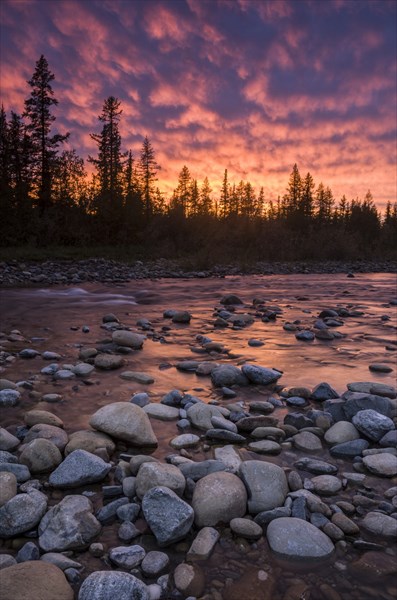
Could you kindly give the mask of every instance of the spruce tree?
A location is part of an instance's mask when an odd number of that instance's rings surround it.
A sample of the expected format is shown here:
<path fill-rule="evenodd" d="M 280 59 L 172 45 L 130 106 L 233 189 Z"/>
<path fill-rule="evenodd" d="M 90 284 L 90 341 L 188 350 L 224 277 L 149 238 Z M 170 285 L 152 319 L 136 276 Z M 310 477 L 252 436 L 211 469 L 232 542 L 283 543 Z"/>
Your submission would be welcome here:
<path fill-rule="evenodd" d="M 25 102 L 24 116 L 28 119 L 27 129 L 32 143 L 32 157 L 34 169 L 33 174 L 33 181 L 36 187 L 37 201 L 41 215 L 52 204 L 52 189 L 53 179 L 56 167 L 56 162 L 59 145 L 67 140 L 69 133 L 65 135 L 57 134 L 51 135 L 52 126 L 56 118 L 51 112 L 51 108 L 57 105 L 59 101 L 55 98 L 51 84 L 55 77 L 49 68 L 47 60 L 42 54 L 36 64 L 36 68 L 32 77 L 28 82 L 32 89 L 30 96 Z"/>
<path fill-rule="evenodd" d="M 155 193 L 155 183 L 157 179 L 156 175 L 160 167 L 157 163 L 155 157 L 155 152 L 147 136 L 146 136 L 143 143 L 140 156 L 139 167 L 142 194 L 144 205 L 144 210 L 146 221 L 149 220 L 153 213 L 153 208 Z"/>

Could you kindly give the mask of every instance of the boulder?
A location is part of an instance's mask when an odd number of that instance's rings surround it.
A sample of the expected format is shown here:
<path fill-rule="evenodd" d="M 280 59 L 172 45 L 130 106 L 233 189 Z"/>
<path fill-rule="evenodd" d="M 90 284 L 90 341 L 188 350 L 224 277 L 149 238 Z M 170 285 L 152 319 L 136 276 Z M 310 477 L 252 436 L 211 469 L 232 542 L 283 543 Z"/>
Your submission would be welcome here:
<path fill-rule="evenodd" d="M 0 570 L 0 600 L 25 600 L 29 599 L 34 600 L 74 600 L 74 593 L 65 576 L 61 569 L 52 564 L 41 561 L 34 560 L 25 562 Z"/>
<path fill-rule="evenodd" d="M 33 440 L 25 446 L 20 456 L 20 462 L 28 467 L 32 474 L 49 472 L 56 468 L 62 461 L 62 454 L 55 444 L 48 440 L 42 438 L 38 438 Z"/>
<path fill-rule="evenodd" d="M 153 431 L 148 417 L 142 408 L 131 403 L 123 402 L 118 402 L 101 407 L 90 419 L 90 425 L 95 429 L 108 434 L 113 437 L 127 442 L 133 446 L 157 446 L 157 439 Z"/>
<path fill-rule="evenodd" d="M 266 534 L 271 550 L 277 555 L 282 558 L 293 560 L 309 560 L 313 561 L 318 560 L 325 559 L 331 556 L 334 550 L 334 545 L 329 537 L 312 524 L 297 518 L 291 517 L 281 517 L 281 518 L 273 520 L 268 525 Z"/>
<path fill-rule="evenodd" d="M 192 506 L 194 510 L 196 526 L 201 527 L 210 526 L 214 526 L 221 522 L 229 522 L 232 518 L 241 517 L 246 513 L 247 493 L 244 485 L 240 479 L 235 474 L 219 471 L 208 475 L 199 480 L 196 485 L 193 493 Z"/>
<path fill-rule="evenodd" d="M 256 514 L 260 512 L 269 510 L 283 505 L 288 491 L 288 484 L 286 476 L 282 468 L 269 462 L 253 460 L 243 462 L 240 468 L 240 474 L 248 492 L 248 510 L 250 514 Z"/>
<path fill-rule="evenodd" d="M 68 550 L 83 549 L 91 543 L 101 530 L 101 525 L 93 514 L 93 508 L 91 502 L 87 497 L 80 495 L 68 495 L 56 505 L 49 509 L 41 521 L 39 528 L 39 542 L 40 548 L 46 552 L 51 552 L 56 551 L 60 552 Z"/>
<path fill-rule="evenodd" d="M 353 416 L 352 421 L 355 427 L 366 437 L 373 441 L 379 441 L 386 433 L 395 429 L 392 419 L 372 409 L 368 409 L 366 410 L 362 410 L 358 412 Z"/>
<path fill-rule="evenodd" d="M 211 371 L 211 376 L 212 384 L 216 387 L 229 387 L 235 385 L 239 385 L 241 386 L 248 385 L 248 380 L 239 368 L 232 365 L 220 365 Z"/>
<path fill-rule="evenodd" d="M 367 513 L 361 523 L 362 528 L 366 530 L 367 532 L 383 539 L 395 540 L 397 536 L 397 520 L 392 517 L 379 512 L 372 511 Z"/>
<path fill-rule="evenodd" d="M 142 348 L 145 339 L 146 339 L 144 335 L 132 332 L 125 330 L 115 330 L 112 335 L 112 340 L 115 345 L 129 347 L 134 349 L 138 349 Z"/>
<path fill-rule="evenodd" d="M 33 426 L 32 427 L 27 434 L 24 439 L 24 443 L 28 443 L 34 440 L 39 438 L 48 440 L 54 444 L 62 453 L 68 441 L 68 436 L 66 432 L 61 428 L 56 426 L 45 424 L 40 423 Z"/>
<path fill-rule="evenodd" d="M 325 433 L 324 438 L 326 442 L 332 445 L 337 444 L 348 442 L 359 438 L 360 434 L 352 423 L 347 421 L 339 421 L 330 427 Z"/>
<path fill-rule="evenodd" d="M 195 427 L 201 430 L 209 430 L 213 428 L 211 420 L 213 416 L 218 416 L 216 417 L 222 418 L 222 414 L 220 410 L 215 406 L 207 404 L 203 402 L 197 402 L 190 407 L 187 411 L 187 417 Z"/>
<path fill-rule="evenodd" d="M 9 538 L 31 530 L 38 524 L 46 511 L 48 501 L 46 495 L 34 489 L 27 493 L 21 493 L 16 495 L 0 508 L 0 537 Z"/>
<path fill-rule="evenodd" d="M 194 519 L 194 512 L 191 506 L 178 497 L 173 491 L 160 485 L 149 490 L 142 499 L 142 509 L 147 523 L 155 536 L 160 547 L 166 546 L 182 539 L 186 536 L 190 529 Z"/>
<path fill-rule="evenodd" d="M 78 487 L 89 484 L 98 482 L 103 480 L 111 469 L 111 464 L 107 463 L 99 457 L 84 450 L 73 450 L 64 460 L 51 474 L 49 478 L 49 483 L 54 487 L 63 489 L 68 488 Z"/>
<path fill-rule="evenodd" d="M 277 370 L 256 365 L 250 364 L 246 364 L 242 366 L 242 373 L 246 376 L 250 383 L 258 385 L 268 385 L 275 382 L 282 376 L 282 372 Z"/>
<path fill-rule="evenodd" d="M 136 577 L 128 573 L 115 571 L 95 571 L 88 576 L 83 583 L 78 594 L 78 600 L 150 600 L 150 596 L 146 585 Z"/>
<path fill-rule="evenodd" d="M 363 459 L 364 466 L 372 473 L 379 476 L 388 477 L 394 477 L 397 473 L 397 457 L 390 453 L 381 453 L 365 456 Z"/>
<path fill-rule="evenodd" d="M 184 475 L 181 472 L 179 468 L 173 465 L 157 462 L 145 462 L 140 467 L 136 479 L 136 494 L 141 500 L 149 489 L 158 486 L 166 487 L 174 491 L 178 496 L 182 496 L 185 488 L 186 483 Z"/>
<path fill-rule="evenodd" d="M 110 457 L 114 452 L 116 447 L 114 442 L 107 434 L 96 431 L 86 430 L 81 430 L 70 434 L 68 443 L 65 448 L 65 456 L 67 456 L 77 449 L 84 450 L 95 455 L 95 452 L 101 448 L 105 448 Z"/>

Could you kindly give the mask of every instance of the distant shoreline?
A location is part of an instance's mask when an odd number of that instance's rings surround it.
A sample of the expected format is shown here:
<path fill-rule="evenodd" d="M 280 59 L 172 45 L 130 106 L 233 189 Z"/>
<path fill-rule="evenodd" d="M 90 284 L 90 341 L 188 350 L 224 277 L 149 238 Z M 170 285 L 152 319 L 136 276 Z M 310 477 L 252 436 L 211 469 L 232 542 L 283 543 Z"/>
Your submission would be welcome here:
<path fill-rule="evenodd" d="M 218 264 L 205 268 L 189 258 L 174 260 L 168 259 L 123 261 L 106 258 L 70 259 L 58 259 L 50 260 L 9 260 L 0 262 L 0 287 L 11 287 L 53 285 L 77 285 L 89 283 L 121 284 L 140 279 L 185 278 L 198 278 L 255 275 L 332 274 L 346 273 L 347 277 L 368 273 L 397 273 L 397 260 L 327 261 L 304 261 L 278 262 L 256 261 L 247 262 L 235 261 L 228 264 Z"/>

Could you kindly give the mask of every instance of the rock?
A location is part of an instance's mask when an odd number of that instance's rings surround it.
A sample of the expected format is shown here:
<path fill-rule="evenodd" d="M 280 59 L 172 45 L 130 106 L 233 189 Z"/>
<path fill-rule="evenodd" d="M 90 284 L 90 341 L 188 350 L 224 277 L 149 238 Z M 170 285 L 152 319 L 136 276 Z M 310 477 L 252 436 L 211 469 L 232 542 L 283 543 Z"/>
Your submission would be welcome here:
<path fill-rule="evenodd" d="M 253 460 L 243 462 L 240 469 L 240 474 L 248 492 L 248 510 L 250 514 L 254 514 L 281 506 L 282 506 L 288 492 L 288 485 L 286 476 L 283 470 L 279 466 L 266 462 Z"/>
<path fill-rule="evenodd" d="M 315 338 L 315 334 L 311 331 L 307 330 L 303 330 L 298 332 L 295 334 L 296 339 L 300 341 L 313 341 Z"/>
<path fill-rule="evenodd" d="M 319 384 L 313 388 L 311 395 L 311 399 L 316 401 L 320 401 L 320 402 L 331 399 L 335 399 L 339 397 L 339 395 L 328 383 L 324 382 Z"/>
<path fill-rule="evenodd" d="M 197 481 L 210 474 L 226 470 L 226 466 L 222 461 L 210 459 L 198 462 L 190 462 L 180 465 L 179 468 L 183 475 L 187 479 L 192 479 L 193 481 Z"/>
<path fill-rule="evenodd" d="M 61 569 L 51 564 L 41 561 L 36 560 L 21 563 L 1 570 L 0 575 L 0 600 L 25 600 L 29 599 L 34 600 L 73 600 L 74 593 L 65 576 Z"/>
<path fill-rule="evenodd" d="M 5 451 L 15 450 L 20 444 L 20 440 L 9 432 L 4 428 L 0 427 L 0 450 Z"/>
<path fill-rule="evenodd" d="M 198 533 L 196 537 L 193 541 L 187 554 L 187 560 L 207 560 L 213 551 L 214 548 L 219 539 L 220 535 L 216 529 L 212 527 L 203 527 Z"/>
<path fill-rule="evenodd" d="M 241 432 L 246 432 L 250 433 L 256 429 L 262 427 L 272 426 L 272 424 L 277 423 L 277 419 L 275 417 L 271 417 L 262 415 L 258 415 L 256 416 L 244 417 L 238 420 L 237 423 L 238 430 Z"/>
<path fill-rule="evenodd" d="M 49 509 L 41 521 L 39 527 L 39 544 L 42 550 L 46 552 L 51 552 L 56 551 L 60 552 L 75 549 L 83 549 L 91 543 L 101 530 L 101 525 L 92 513 L 93 509 L 90 501 L 87 497 L 80 495 L 69 495 L 64 498 L 56 505 Z"/>
<path fill-rule="evenodd" d="M 348 568 L 350 573 L 359 581 L 374 581 L 383 585 L 387 577 L 392 577 L 397 575 L 397 564 L 394 556 L 387 555 L 385 552 L 380 552 L 370 551 L 365 553 L 356 560 L 349 564 Z"/>
<path fill-rule="evenodd" d="M 149 395 L 145 392 L 141 392 L 133 395 L 133 396 L 130 400 L 130 402 L 134 403 L 142 408 L 148 404 L 150 403 Z"/>
<path fill-rule="evenodd" d="M 389 373 L 393 371 L 393 368 L 386 364 L 380 363 L 373 363 L 368 366 L 370 371 L 374 372 Z"/>
<path fill-rule="evenodd" d="M 0 554 L 0 570 L 1 570 L 14 565 L 18 563 L 17 562 L 14 557 L 8 554 Z M 1 574 L 0 576 L 0 594 L 1 592 Z"/>
<path fill-rule="evenodd" d="M 351 392 L 350 391 L 343 394 L 343 398 L 345 402 L 343 406 L 343 410 L 347 419 L 351 421 L 355 414 L 363 410 L 371 409 L 381 414 L 389 417 L 392 415 L 393 409 L 391 402 L 388 398 L 371 394 Z"/>
<path fill-rule="evenodd" d="M 248 385 L 248 380 L 239 368 L 232 365 L 221 365 L 212 370 L 211 375 L 212 384 L 216 387 L 229 387 L 234 385 L 238 385 L 243 386 Z"/>
<path fill-rule="evenodd" d="M 143 409 L 148 416 L 160 420 L 165 421 L 169 421 L 174 420 L 179 418 L 179 409 L 174 407 L 168 406 L 161 404 L 150 403 L 150 404 L 145 405 Z"/>
<path fill-rule="evenodd" d="M 28 493 L 21 493 L 16 495 L 0 508 L 0 536 L 6 538 L 12 537 L 31 530 L 39 523 L 45 512 L 47 507 L 47 497 L 37 490 L 33 490 Z"/>
<path fill-rule="evenodd" d="M 254 401 L 249 403 L 249 409 L 250 411 L 259 413 L 264 414 L 269 414 L 274 411 L 274 406 L 271 402 L 261 401 Z"/>
<path fill-rule="evenodd" d="M 77 449 L 84 450 L 90 453 L 95 454 L 99 449 L 104 448 L 109 456 L 113 454 L 116 446 L 112 439 L 107 435 L 100 432 L 88 430 L 82 430 L 72 433 L 69 437 L 69 441 L 65 448 L 65 456 L 67 456 Z"/>
<path fill-rule="evenodd" d="M 215 448 L 214 452 L 216 460 L 220 460 L 226 467 L 226 470 L 233 473 L 238 473 L 241 465 L 242 461 L 238 453 L 232 445 L 227 445 L 223 447 Z"/>
<path fill-rule="evenodd" d="M 79 591 L 78 600 L 145 600 L 150 600 L 149 592 L 146 585 L 136 577 L 128 573 L 111 571 L 95 571 L 88 576 L 83 583 Z"/>
<path fill-rule="evenodd" d="M 10 407 L 18 405 L 21 397 L 21 393 L 14 389 L 2 389 L 0 392 L 0 407 Z"/>
<path fill-rule="evenodd" d="M 21 350 L 19 353 L 18 353 L 21 358 L 29 359 L 34 358 L 40 354 L 37 350 L 29 348 Z"/>
<path fill-rule="evenodd" d="M 17 492 L 17 480 L 14 474 L 9 472 L 0 472 L 0 507 L 4 506 L 11 499 L 16 496 Z"/>
<path fill-rule="evenodd" d="M 93 428 L 108 434 L 116 438 L 127 442 L 133 446 L 157 446 L 157 439 L 153 431 L 148 417 L 144 411 L 139 407 L 133 404 L 125 402 L 118 402 L 101 407 L 90 419 L 90 424 Z"/>
<path fill-rule="evenodd" d="M 372 394 L 380 396 L 384 396 L 390 398 L 396 398 L 396 388 L 392 386 L 386 384 L 373 382 L 356 382 L 352 383 L 348 383 L 347 387 L 350 391 L 368 394 Z"/>
<path fill-rule="evenodd" d="M 200 442 L 200 438 L 196 435 L 186 433 L 188 434 L 182 434 L 174 438 L 170 442 L 170 446 L 175 449 L 189 448 L 197 446 Z"/>
<path fill-rule="evenodd" d="M 45 439 L 51 441 L 62 453 L 68 441 L 68 436 L 66 432 L 61 428 L 46 424 L 36 424 L 31 428 L 27 434 L 24 439 L 24 443 L 28 443 L 36 439 Z"/>
<path fill-rule="evenodd" d="M 76 376 L 74 372 L 70 369 L 61 369 L 56 371 L 53 375 L 54 379 L 57 380 L 65 380 L 63 381 L 74 379 Z"/>
<path fill-rule="evenodd" d="M 307 457 L 304 457 L 295 462 L 294 461 L 294 466 L 298 469 L 307 471 L 312 473 L 319 474 L 334 474 L 339 470 L 336 466 L 324 461 Z"/>
<path fill-rule="evenodd" d="M 212 441 L 215 443 L 222 441 L 238 444 L 239 443 L 245 443 L 245 437 L 227 430 L 223 429 L 210 429 L 206 431 L 205 436 L 208 441 Z"/>
<path fill-rule="evenodd" d="M 137 475 L 138 472 L 142 464 L 148 462 L 156 462 L 157 464 L 158 460 L 157 459 L 149 455 L 135 455 L 130 458 L 130 470 L 132 475 Z M 136 484 L 136 479 L 135 482 Z"/>
<path fill-rule="evenodd" d="M 94 362 L 95 367 L 101 370 L 113 370 L 119 368 L 123 365 L 123 360 L 122 356 L 110 354 L 101 353 L 96 356 Z"/>
<path fill-rule="evenodd" d="M 397 430 L 393 430 L 388 432 L 379 440 L 379 444 L 383 447 L 390 447 L 397 448 Z"/>
<path fill-rule="evenodd" d="M 337 444 L 348 442 L 357 439 L 359 439 L 360 435 L 356 428 L 355 428 L 353 424 L 347 421 L 339 421 L 330 427 L 325 433 L 324 438 L 326 442 L 332 445 Z"/>
<path fill-rule="evenodd" d="M 175 323 L 179 323 L 186 324 L 190 323 L 192 316 L 188 311 L 175 311 L 172 316 L 172 322 Z"/>
<path fill-rule="evenodd" d="M 193 565 L 185 563 L 181 563 L 176 568 L 174 572 L 174 580 L 175 586 L 179 591 L 183 593 L 185 597 L 190 596 L 201 596 L 204 590 L 205 584 L 205 579 L 204 574 L 197 564 Z"/>
<path fill-rule="evenodd" d="M 295 448 L 308 452 L 315 452 L 321 450 L 322 448 L 321 440 L 317 436 L 310 432 L 306 431 L 297 434 L 292 437 Z"/>
<path fill-rule="evenodd" d="M 221 298 L 220 303 L 226 306 L 241 305 L 243 304 L 242 300 L 237 296 L 234 294 L 227 294 Z"/>
<path fill-rule="evenodd" d="M 50 472 L 58 466 L 62 461 L 62 456 L 60 450 L 50 441 L 46 439 L 37 438 L 25 446 L 20 456 L 20 463 L 26 465 L 33 474 Z"/>
<path fill-rule="evenodd" d="M 192 405 L 187 411 L 187 417 L 196 428 L 203 430 L 208 430 L 213 428 L 211 420 L 213 416 L 218 416 L 216 417 L 222 418 L 222 414 L 220 410 L 215 406 L 207 404 L 203 402 L 198 402 Z"/>
<path fill-rule="evenodd" d="M 89 484 L 98 482 L 103 480 L 111 469 L 111 465 L 103 460 L 101 458 L 86 451 L 78 449 L 70 453 L 58 467 L 55 471 L 52 472 L 49 478 L 49 483 L 54 487 L 63 489 L 68 488 L 78 487 Z"/>
<path fill-rule="evenodd" d="M 235 518 L 230 521 L 230 527 L 233 533 L 238 536 L 244 538 L 251 540 L 255 540 L 260 538 L 263 533 L 262 527 L 253 521 L 249 519 L 243 518 Z"/>
<path fill-rule="evenodd" d="M 222 417 L 212 416 L 211 421 L 213 428 L 218 429 L 216 428 L 223 429 L 233 432 L 233 433 L 237 433 L 237 426 L 232 422 Z"/>
<path fill-rule="evenodd" d="M 346 442 L 341 444 L 338 444 L 330 448 L 330 455 L 337 457 L 351 457 L 360 456 L 364 450 L 369 447 L 369 441 L 361 439 L 357 439 L 350 442 Z"/>
<path fill-rule="evenodd" d="M 142 348 L 145 339 L 146 339 L 144 335 L 125 330 L 117 330 L 112 333 L 112 342 L 118 346 L 123 346 L 135 349 L 139 349 Z"/>
<path fill-rule="evenodd" d="M 0 379 L 0 391 L 5 389 L 9 389 L 18 390 L 18 388 L 17 384 L 7 379 L 1 378 Z"/>
<path fill-rule="evenodd" d="M 16 478 L 18 483 L 23 483 L 29 480 L 31 476 L 30 472 L 27 466 L 15 463 L 0 463 L 0 472 L 4 472 L 13 473 Z"/>
<path fill-rule="evenodd" d="M 185 478 L 181 472 L 177 467 L 170 464 L 166 464 L 157 462 L 146 462 L 140 466 L 136 479 L 136 494 L 141 500 L 149 489 L 159 486 L 168 488 L 175 492 L 178 496 L 182 497 L 186 483 Z"/>
<path fill-rule="evenodd" d="M 223 472 L 216 472 L 208 475 L 199 480 L 196 485 L 194 490 L 192 502 L 195 517 L 195 523 L 197 527 L 214 526 L 220 522 L 228 522 L 235 517 L 240 517 L 244 515 L 246 511 L 247 495 L 244 485 L 240 479 L 231 473 Z"/>
<path fill-rule="evenodd" d="M 117 512 L 120 508 L 128 504 L 128 498 L 119 498 L 112 501 L 103 506 L 100 510 L 97 511 L 95 515 L 98 521 L 102 524 L 109 524 L 113 522 L 116 518 Z M 136 517 L 139 512 L 139 506 L 136 513 Z"/>
<path fill-rule="evenodd" d="M 395 540 L 397 536 L 397 520 L 391 517 L 379 512 L 368 512 L 363 520 L 362 519 L 361 525 L 366 531 L 370 533 L 385 539 Z"/>
<path fill-rule="evenodd" d="M 334 545 L 328 536 L 311 524 L 303 520 L 291 517 L 287 518 L 283 517 L 274 520 L 269 523 L 266 534 L 271 550 L 277 555 L 283 558 L 293 560 L 316 560 L 325 559 L 331 556 L 334 550 Z"/>
<path fill-rule="evenodd" d="M 147 553 L 142 562 L 141 565 L 142 572 L 148 577 L 156 577 L 166 570 L 168 568 L 170 561 L 168 555 L 163 552 L 156 551 L 152 551 Z"/>
<path fill-rule="evenodd" d="M 370 472 L 380 476 L 387 477 L 392 477 L 397 475 L 397 457 L 389 453 L 380 453 L 378 454 L 370 455 L 363 457 L 363 462 L 365 466 Z"/>
<path fill-rule="evenodd" d="M 59 568 L 64 571 L 70 568 L 77 569 L 82 569 L 83 565 L 69 558 L 61 553 L 49 552 L 42 555 L 41 558 L 42 561 L 53 564 Z"/>
<path fill-rule="evenodd" d="M 263 440 L 255 442 L 249 443 L 248 449 L 259 454 L 276 455 L 280 453 L 282 449 L 280 445 L 276 442 L 268 440 Z"/>
<path fill-rule="evenodd" d="M 182 500 L 171 490 L 165 487 L 158 486 L 149 490 L 142 499 L 142 508 L 146 521 L 154 534 L 158 543 L 161 547 L 166 546 L 185 537 L 190 529 L 194 519 L 194 512 L 191 506 Z"/>
<path fill-rule="evenodd" d="M 131 546 L 121 546 L 110 549 L 109 556 L 110 560 L 118 567 L 126 569 L 132 569 L 140 565 L 144 558 L 146 554 L 145 549 L 138 545 L 133 545 Z"/>
<path fill-rule="evenodd" d="M 393 421 L 388 417 L 377 412 L 371 409 L 367 409 L 358 412 L 354 415 L 352 420 L 355 427 L 368 438 L 373 441 L 378 441 L 389 431 L 395 429 Z"/>
<path fill-rule="evenodd" d="M 343 532 L 344 534 L 349 535 L 355 535 L 360 533 L 360 530 L 356 523 L 347 517 L 347 516 L 340 512 L 332 514 L 332 523 L 339 527 Z"/>
<path fill-rule="evenodd" d="M 282 376 L 282 372 L 274 369 L 262 367 L 257 365 L 247 364 L 242 366 L 242 372 L 247 378 L 251 383 L 258 385 L 268 385 L 275 382 Z"/>
<path fill-rule="evenodd" d="M 48 411 L 42 410 L 33 409 L 24 414 L 24 419 L 25 423 L 29 428 L 37 424 L 44 424 L 53 426 L 63 428 L 63 421 L 58 417 L 54 414 Z"/>
<path fill-rule="evenodd" d="M 75 366 L 74 366 L 72 370 L 77 377 L 87 377 L 93 372 L 95 368 L 93 365 L 86 363 L 80 363 Z"/>
<path fill-rule="evenodd" d="M 122 373 L 121 373 L 120 377 L 127 380 L 135 381 L 139 383 L 144 385 L 148 385 L 154 383 L 154 378 L 150 375 L 146 373 L 139 371 L 126 371 Z"/>
<path fill-rule="evenodd" d="M 194 360 L 186 360 L 179 362 L 176 364 L 176 368 L 181 371 L 186 372 L 196 372 L 200 364 L 198 361 Z"/>
<path fill-rule="evenodd" d="M 340 491 L 342 487 L 342 482 L 336 477 L 332 475 L 318 475 L 320 476 L 313 477 L 310 481 L 312 487 L 309 489 L 313 489 L 314 492 L 321 495 L 333 495 Z"/>
<path fill-rule="evenodd" d="M 248 340 L 248 345 L 251 347 L 259 347 L 264 345 L 264 342 L 260 340 L 253 338 L 252 338 Z"/>

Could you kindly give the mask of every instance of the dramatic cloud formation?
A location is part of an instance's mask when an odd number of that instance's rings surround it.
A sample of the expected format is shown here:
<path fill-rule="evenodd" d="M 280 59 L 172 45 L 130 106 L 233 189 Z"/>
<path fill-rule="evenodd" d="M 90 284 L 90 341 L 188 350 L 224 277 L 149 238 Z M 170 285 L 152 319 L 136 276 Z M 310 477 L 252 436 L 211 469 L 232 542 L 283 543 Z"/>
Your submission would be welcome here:
<path fill-rule="evenodd" d="M 321 180 L 332 188 L 338 200 L 344 192 L 348 198 L 363 197 L 369 188 L 380 206 L 396 199 L 396 3 L 392 0 L 133 0 L 3 0 L 1 7 L 1 95 L 6 111 L 22 112 L 24 99 L 30 94 L 27 82 L 34 70 L 36 61 L 43 53 L 56 77 L 53 87 L 59 102 L 56 125 L 58 131 L 71 131 L 70 144 L 84 157 L 97 151 L 89 134 L 100 130 L 99 116 L 105 98 L 112 94 L 121 100 L 123 109 L 122 132 L 124 147 L 138 155 L 144 135 L 149 135 L 160 163 L 159 186 L 166 191 L 173 189 L 184 163 L 200 182 L 207 175 L 216 190 L 227 167 L 230 180 L 249 179 L 255 186 L 264 185 L 267 200 L 283 194 L 294 162 L 303 175 L 310 171 L 318 184 Z"/>

